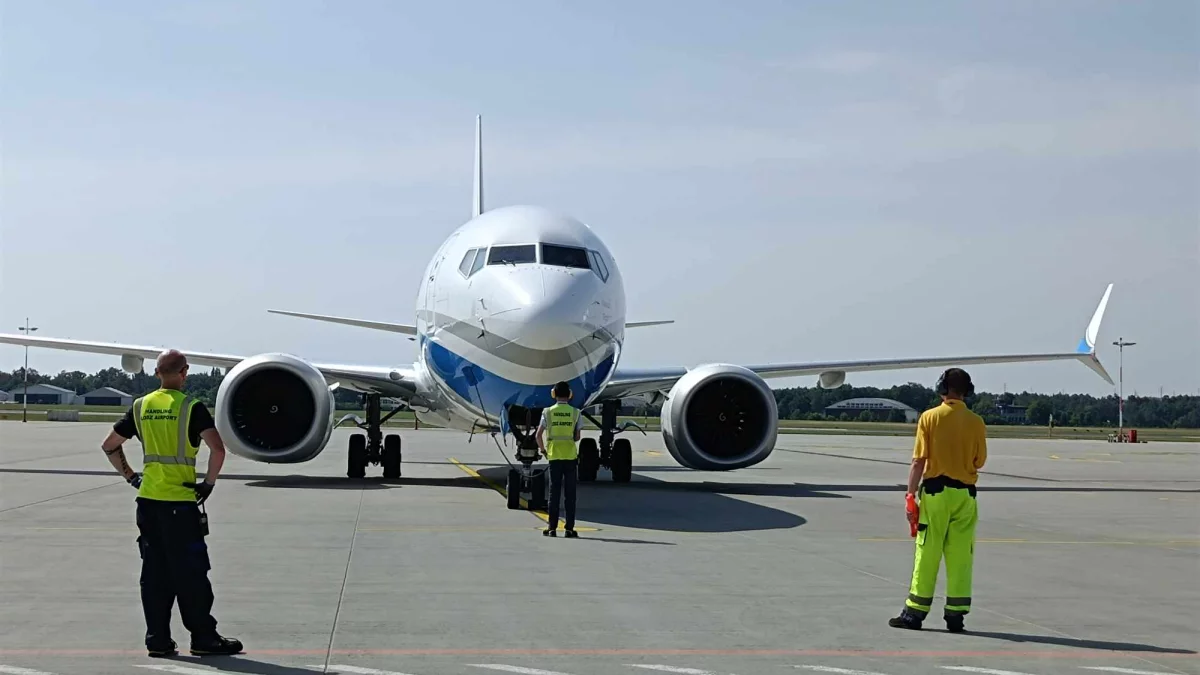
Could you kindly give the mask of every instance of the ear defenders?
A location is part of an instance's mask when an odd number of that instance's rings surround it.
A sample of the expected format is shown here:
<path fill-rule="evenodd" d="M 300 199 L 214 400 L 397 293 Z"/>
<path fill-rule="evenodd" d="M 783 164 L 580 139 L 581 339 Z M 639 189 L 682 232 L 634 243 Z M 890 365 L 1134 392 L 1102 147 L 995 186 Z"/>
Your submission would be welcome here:
<path fill-rule="evenodd" d="M 939 377 L 936 384 L 936 392 L 940 395 L 945 396 L 949 394 L 949 390 L 945 380 L 950 370 L 946 370 Z M 964 371 L 967 381 L 966 391 L 962 393 L 965 398 L 973 396 L 975 392 L 975 387 L 968 374 Z"/>

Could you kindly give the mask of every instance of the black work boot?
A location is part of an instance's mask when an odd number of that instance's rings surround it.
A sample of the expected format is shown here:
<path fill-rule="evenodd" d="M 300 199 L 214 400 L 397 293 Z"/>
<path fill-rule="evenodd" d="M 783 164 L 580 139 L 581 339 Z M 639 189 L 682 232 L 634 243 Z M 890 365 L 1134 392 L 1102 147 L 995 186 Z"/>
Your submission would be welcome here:
<path fill-rule="evenodd" d="M 242 643 L 235 639 L 215 635 L 209 638 L 201 639 L 192 638 L 190 653 L 193 655 L 199 656 L 220 655 L 233 655 L 241 653 L 243 649 Z"/>
<path fill-rule="evenodd" d="M 948 632 L 955 633 L 960 633 L 965 632 L 964 619 L 963 615 L 946 615 L 944 618 Z"/>
<path fill-rule="evenodd" d="M 898 616 L 888 620 L 888 626 L 895 628 L 900 628 L 912 630 L 922 630 L 923 619 L 914 614 L 906 607 Z"/>
<path fill-rule="evenodd" d="M 566 538 L 578 538 L 577 532 L 573 529 L 566 529 L 565 534 Z"/>
<path fill-rule="evenodd" d="M 178 655 L 177 645 L 172 639 L 165 642 L 154 644 L 146 644 L 148 656 L 154 658 L 164 658 Z"/>
<path fill-rule="evenodd" d="M 543 531 L 543 536 L 553 537 L 557 537 L 556 530 L 552 528 L 548 528 Z"/>

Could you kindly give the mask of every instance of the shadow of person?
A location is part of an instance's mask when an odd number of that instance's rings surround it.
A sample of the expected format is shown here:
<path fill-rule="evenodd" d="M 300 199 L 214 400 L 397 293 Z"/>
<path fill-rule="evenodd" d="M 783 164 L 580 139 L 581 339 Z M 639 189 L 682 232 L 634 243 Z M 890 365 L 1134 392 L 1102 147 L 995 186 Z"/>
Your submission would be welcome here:
<path fill-rule="evenodd" d="M 244 655 L 228 656 L 186 657 L 181 655 L 161 660 L 185 664 L 209 666 L 215 672 L 236 673 L 244 673 L 250 675 L 315 675 L 327 673 L 323 668 L 305 668 L 269 663 L 249 658 Z"/>
<path fill-rule="evenodd" d="M 1084 649 L 1171 654 L 1198 654 L 1193 650 L 1175 648 L 1161 647 L 1136 643 L 1102 641 L 1055 636 L 1017 634 L 989 631 L 974 631 L 968 628 L 964 635 L 1009 641 L 1019 643 L 1023 642 L 1054 645 Z"/>

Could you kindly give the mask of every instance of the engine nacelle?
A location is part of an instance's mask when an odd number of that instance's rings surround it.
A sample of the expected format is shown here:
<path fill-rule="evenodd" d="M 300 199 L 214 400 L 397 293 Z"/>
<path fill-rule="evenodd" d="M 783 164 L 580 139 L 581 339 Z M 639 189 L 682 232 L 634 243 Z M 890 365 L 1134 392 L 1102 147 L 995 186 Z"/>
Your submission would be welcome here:
<path fill-rule="evenodd" d="M 225 445 L 236 455 L 263 462 L 274 463 L 296 463 L 311 460 L 323 450 L 329 439 L 334 425 L 335 408 L 333 395 L 319 370 L 301 359 L 287 354 L 262 354 L 242 361 L 227 373 L 218 390 L 215 407 L 215 423 Z"/>
<path fill-rule="evenodd" d="M 723 364 L 710 364 L 691 370 L 678 380 L 671 390 L 661 413 L 662 432 L 668 451 L 682 466 L 702 470 L 730 470 L 751 466 L 765 460 L 773 450 L 778 430 L 778 410 L 774 395 L 763 379 L 753 372 L 740 366 Z"/>
<path fill-rule="evenodd" d="M 819 386 L 824 389 L 835 389 L 841 387 L 846 381 L 846 371 L 826 371 L 819 374 L 818 382 Z"/>

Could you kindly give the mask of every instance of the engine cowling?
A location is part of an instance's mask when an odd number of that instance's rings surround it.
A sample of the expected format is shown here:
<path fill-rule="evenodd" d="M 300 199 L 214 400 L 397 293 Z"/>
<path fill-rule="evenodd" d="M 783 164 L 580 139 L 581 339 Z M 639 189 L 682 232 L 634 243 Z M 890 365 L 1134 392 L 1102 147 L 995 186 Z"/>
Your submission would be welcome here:
<path fill-rule="evenodd" d="M 328 442 L 334 425 L 335 406 L 333 395 L 319 370 L 302 359 L 286 354 L 262 354 L 242 361 L 227 373 L 218 390 L 215 408 L 215 423 L 224 443 L 231 452 L 243 457 L 269 463 L 296 463 L 310 460 L 318 455 Z"/>
<path fill-rule="evenodd" d="M 703 470 L 730 470 L 751 466 L 765 460 L 773 450 L 778 430 L 778 408 L 773 393 L 761 377 L 744 367 L 725 364 L 710 364 L 691 370 L 677 381 L 670 392 L 661 412 L 662 431 L 667 449 L 680 464 L 689 468 Z"/>

